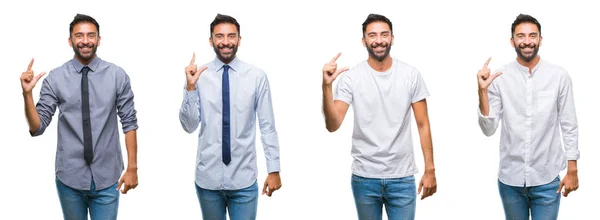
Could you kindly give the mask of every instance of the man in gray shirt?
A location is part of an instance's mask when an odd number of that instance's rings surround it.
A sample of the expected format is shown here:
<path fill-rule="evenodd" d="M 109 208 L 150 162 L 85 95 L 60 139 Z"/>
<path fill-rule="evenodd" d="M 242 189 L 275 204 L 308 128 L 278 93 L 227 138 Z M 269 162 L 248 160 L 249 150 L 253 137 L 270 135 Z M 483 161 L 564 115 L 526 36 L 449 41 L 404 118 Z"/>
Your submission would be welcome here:
<path fill-rule="evenodd" d="M 123 69 L 96 56 L 95 52 L 100 43 L 99 26 L 95 19 L 87 15 L 77 14 L 70 25 L 69 43 L 75 53 L 74 58 L 50 72 L 43 82 L 38 103 L 34 106 L 31 90 L 45 73 L 34 76 L 32 68 L 34 60 L 32 59 L 27 70 L 20 76 L 30 134 L 34 136 L 42 135 L 49 125 L 57 107 L 59 108 L 58 125 L 58 139 L 56 158 L 56 185 L 63 213 L 65 219 L 87 219 L 88 209 L 92 219 L 116 219 L 118 209 L 119 189 L 124 194 L 138 185 L 136 153 L 137 149 L 136 138 L 137 120 L 129 78 Z M 128 168 L 119 180 L 124 167 L 117 126 L 117 114 L 120 118 L 125 138 L 128 157 Z"/>

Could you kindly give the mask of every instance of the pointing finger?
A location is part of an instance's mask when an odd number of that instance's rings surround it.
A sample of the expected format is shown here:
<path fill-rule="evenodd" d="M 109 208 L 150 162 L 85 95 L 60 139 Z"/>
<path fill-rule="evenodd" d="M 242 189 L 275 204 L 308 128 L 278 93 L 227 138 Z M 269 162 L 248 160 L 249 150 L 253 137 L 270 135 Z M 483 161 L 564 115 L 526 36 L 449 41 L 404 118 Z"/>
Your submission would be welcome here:
<path fill-rule="evenodd" d="M 340 56 L 341 56 L 341 52 L 339 52 L 331 61 L 331 63 L 335 63 Z"/>
<path fill-rule="evenodd" d="M 500 72 L 493 74 L 490 78 L 489 76 L 490 81 L 492 81 L 497 77 L 503 74 L 502 72 Z"/>
<path fill-rule="evenodd" d="M 193 65 L 195 62 L 195 53 L 194 51 L 193 56 L 191 60 L 190 65 Z"/>
<path fill-rule="evenodd" d="M 30 71 L 31 70 L 34 63 L 34 58 L 32 58 L 28 66 L 27 72 L 28 71 Z"/>
<path fill-rule="evenodd" d="M 489 63 L 490 63 L 491 59 L 491 57 L 489 57 L 487 61 L 485 63 L 483 67 L 485 70 L 487 68 Z"/>
<path fill-rule="evenodd" d="M 350 69 L 347 67 L 343 67 L 345 68 L 342 68 L 336 71 L 334 75 L 336 75 L 336 76 L 342 73 L 343 72 L 347 71 L 348 70 Z"/>

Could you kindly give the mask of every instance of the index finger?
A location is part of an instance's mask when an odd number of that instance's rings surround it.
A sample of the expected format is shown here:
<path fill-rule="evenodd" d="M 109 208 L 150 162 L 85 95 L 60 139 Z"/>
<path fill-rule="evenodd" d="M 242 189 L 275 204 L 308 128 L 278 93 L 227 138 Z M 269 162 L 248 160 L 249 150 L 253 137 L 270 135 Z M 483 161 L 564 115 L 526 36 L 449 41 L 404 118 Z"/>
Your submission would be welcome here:
<path fill-rule="evenodd" d="M 331 63 L 335 63 L 337 59 L 341 56 L 341 52 L 339 52 L 331 61 Z"/>
<path fill-rule="evenodd" d="M 489 57 L 487 61 L 485 63 L 483 67 L 484 69 L 487 68 L 488 65 L 491 60 L 491 57 Z"/>
<path fill-rule="evenodd" d="M 191 60 L 190 65 L 193 65 L 195 62 L 195 53 L 194 51 L 193 56 Z"/>
<path fill-rule="evenodd" d="M 28 69 L 26 70 L 30 71 L 31 70 L 34 63 L 34 58 L 32 58 L 28 66 Z"/>

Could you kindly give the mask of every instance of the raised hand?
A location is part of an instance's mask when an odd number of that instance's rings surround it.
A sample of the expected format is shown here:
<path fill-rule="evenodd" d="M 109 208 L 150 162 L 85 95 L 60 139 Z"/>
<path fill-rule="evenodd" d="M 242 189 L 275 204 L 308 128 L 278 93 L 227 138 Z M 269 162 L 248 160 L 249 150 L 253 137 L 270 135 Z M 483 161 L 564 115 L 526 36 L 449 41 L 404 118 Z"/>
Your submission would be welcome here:
<path fill-rule="evenodd" d="M 346 71 L 350 68 L 345 67 L 338 70 L 337 67 L 336 61 L 341 55 L 341 53 L 338 53 L 330 62 L 325 64 L 323 68 L 323 84 L 326 85 L 331 85 L 338 75 L 345 71 Z"/>
<path fill-rule="evenodd" d="M 491 61 L 491 56 L 484 64 L 482 69 L 478 71 L 477 77 L 478 79 L 479 89 L 487 89 L 492 82 L 495 78 L 502 74 L 502 72 L 499 72 L 494 74 L 490 76 L 490 70 L 488 67 L 489 62 Z"/>
<path fill-rule="evenodd" d="M 195 63 L 195 53 L 193 53 L 193 56 L 189 65 L 185 69 L 186 76 L 187 82 L 187 91 L 191 91 L 195 90 L 195 86 L 202 72 L 207 69 L 207 66 L 203 66 L 198 69 L 197 70 L 197 66 Z"/>
<path fill-rule="evenodd" d="M 24 93 L 30 93 L 40 78 L 46 74 L 46 72 L 41 73 L 36 76 L 34 76 L 34 71 L 33 73 L 32 67 L 34 63 L 33 57 L 26 71 L 22 73 L 21 77 L 20 78 L 22 88 Z"/>

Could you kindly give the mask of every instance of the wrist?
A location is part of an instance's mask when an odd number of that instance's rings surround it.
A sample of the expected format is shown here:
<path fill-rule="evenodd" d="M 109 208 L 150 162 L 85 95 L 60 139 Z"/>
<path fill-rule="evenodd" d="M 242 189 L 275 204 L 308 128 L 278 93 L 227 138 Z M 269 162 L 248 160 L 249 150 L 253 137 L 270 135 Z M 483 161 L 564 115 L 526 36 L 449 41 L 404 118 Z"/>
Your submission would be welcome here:
<path fill-rule="evenodd" d="M 332 84 L 328 84 L 325 82 L 323 82 L 322 87 L 324 89 L 331 89 L 332 88 Z"/>
<path fill-rule="evenodd" d="M 127 170 L 128 171 L 132 171 L 137 172 L 137 165 L 128 165 Z"/>
<path fill-rule="evenodd" d="M 194 91 L 196 89 L 194 84 L 188 84 L 186 87 L 187 91 Z"/>
<path fill-rule="evenodd" d="M 23 93 L 22 93 L 24 97 L 28 97 L 32 96 L 32 91 L 23 91 Z"/>

